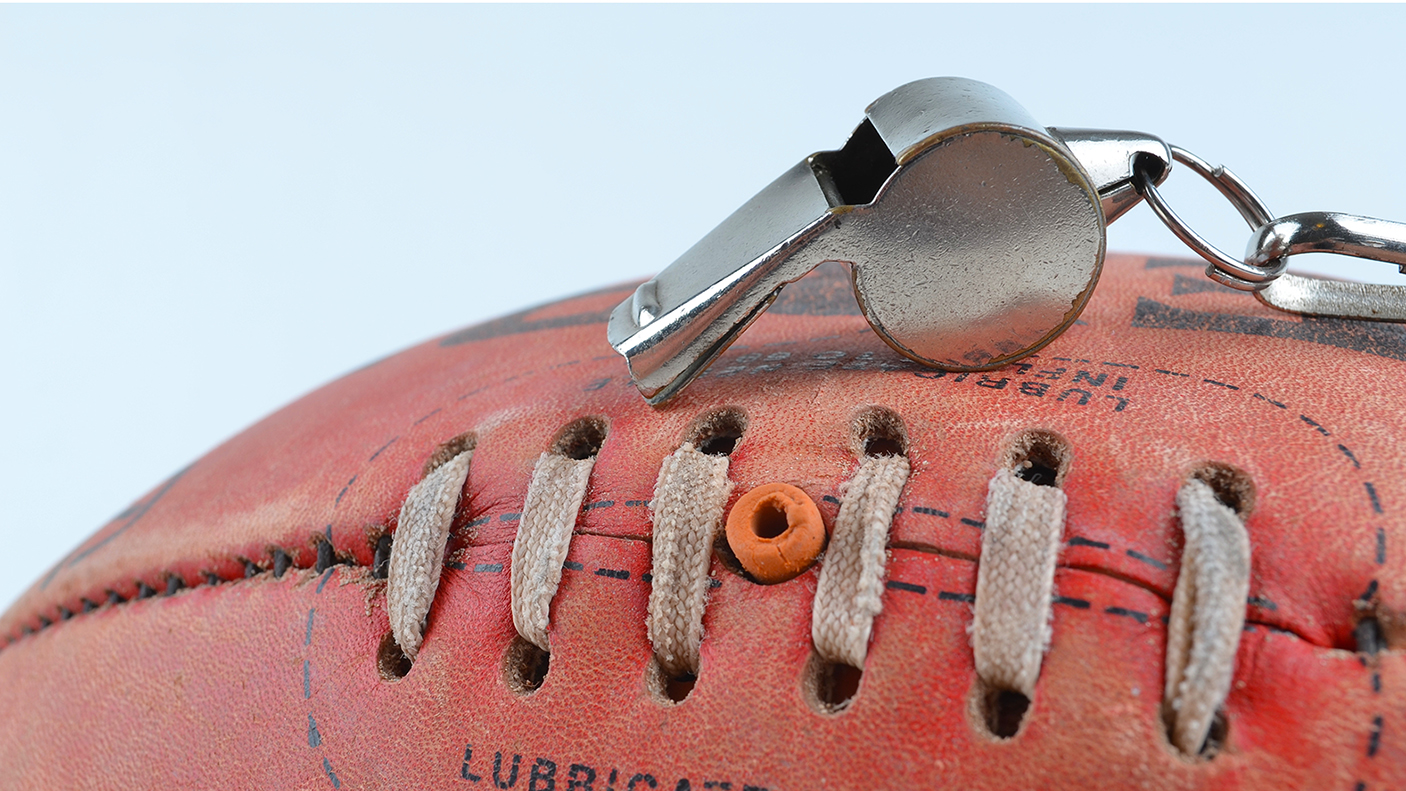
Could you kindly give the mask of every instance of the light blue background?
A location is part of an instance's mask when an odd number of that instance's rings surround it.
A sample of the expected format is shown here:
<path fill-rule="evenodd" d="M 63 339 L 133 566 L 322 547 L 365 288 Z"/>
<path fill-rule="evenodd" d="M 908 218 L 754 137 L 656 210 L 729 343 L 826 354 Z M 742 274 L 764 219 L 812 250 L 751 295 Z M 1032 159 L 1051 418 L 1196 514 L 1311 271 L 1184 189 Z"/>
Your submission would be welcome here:
<path fill-rule="evenodd" d="M 0 7 L 0 607 L 74 545 L 157 482 L 272 409 L 362 363 L 446 330 L 592 287 L 657 272 L 764 184 L 813 150 L 838 147 L 872 99 L 913 78 L 951 74 L 983 79 L 1008 91 L 1045 124 L 1151 131 L 1238 172 L 1279 214 L 1323 208 L 1406 220 L 1406 160 L 1401 156 L 1405 13 L 1400 7 L 911 6 L 857 7 Z M 1212 190 L 1183 172 L 1168 192 L 1213 239 L 1238 252 L 1248 231 Z M 1182 254 L 1179 243 L 1142 207 L 1110 229 L 1110 250 Z M 1396 270 L 1373 263 L 1353 272 L 1388 280 Z"/>

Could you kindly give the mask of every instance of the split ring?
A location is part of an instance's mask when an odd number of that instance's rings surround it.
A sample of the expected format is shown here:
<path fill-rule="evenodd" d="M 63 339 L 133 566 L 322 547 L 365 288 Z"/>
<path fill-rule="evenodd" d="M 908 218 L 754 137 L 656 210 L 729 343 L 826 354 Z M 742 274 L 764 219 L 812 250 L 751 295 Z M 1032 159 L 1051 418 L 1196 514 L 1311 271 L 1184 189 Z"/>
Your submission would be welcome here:
<path fill-rule="evenodd" d="M 1282 256 L 1271 260 L 1262 265 L 1253 265 L 1230 256 L 1208 242 L 1181 220 L 1158 191 L 1152 175 L 1139 161 L 1134 168 L 1134 186 L 1167 227 L 1184 243 L 1209 263 L 1206 273 L 1212 279 L 1237 290 L 1258 291 L 1266 287 L 1283 273 L 1287 266 L 1287 258 Z M 1274 221 L 1272 213 L 1244 182 L 1222 166 L 1213 166 L 1187 151 L 1175 146 L 1169 146 L 1174 160 L 1185 165 L 1209 182 L 1233 205 L 1254 231 Z"/>

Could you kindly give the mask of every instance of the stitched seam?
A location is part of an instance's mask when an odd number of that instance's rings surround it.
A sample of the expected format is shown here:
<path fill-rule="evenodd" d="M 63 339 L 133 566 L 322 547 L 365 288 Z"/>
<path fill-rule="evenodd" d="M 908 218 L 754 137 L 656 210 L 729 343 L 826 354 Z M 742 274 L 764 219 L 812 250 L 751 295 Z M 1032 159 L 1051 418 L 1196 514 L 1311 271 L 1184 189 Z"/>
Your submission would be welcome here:
<path fill-rule="evenodd" d="M 71 618 L 43 619 L 49 622 L 36 627 L 26 624 L 19 635 L 6 635 L 0 647 L 0 652 L 27 637 L 69 620 L 78 620 L 88 615 L 141 600 L 133 596 L 115 604 L 104 601 L 95 602 L 98 606 L 85 613 L 80 607 L 70 610 Z M 1170 596 L 1140 581 L 1114 571 L 1086 565 L 1059 563 L 1056 568 L 1101 575 L 1151 593 L 1170 603 Z M 266 567 L 259 567 L 261 572 L 251 577 L 221 577 L 217 583 L 204 578 L 193 585 L 188 579 L 178 593 L 204 588 L 247 583 L 267 582 L 284 579 L 271 576 L 272 561 Z M 915 542 L 897 541 L 889 543 L 889 549 L 901 549 L 973 563 L 980 561 L 976 556 Z M 1313 639 L 1293 628 L 1248 617 L 1245 624 L 1293 637 L 1321 649 L 1342 650 Z M 360 563 L 353 555 L 335 552 L 338 562 L 323 573 L 339 566 L 371 572 L 371 563 Z M 165 593 L 165 581 L 175 575 L 165 572 L 154 576 L 161 584 L 152 587 L 156 592 L 150 599 L 167 599 L 172 595 Z M 290 564 L 283 577 L 304 578 L 292 572 L 316 571 L 314 565 L 296 565 L 289 552 Z M 647 540 L 636 536 L 609 535 L 586 531 L 576 531 L 573 535 L 585 535 L 603 538 L 636 541 Z M 456 568 L 454 558 L 470 546 L 460 546 L 450 553 L 446 566 Z M 476 543 L 473 547 L 512 546 L 510 540 Z M 43 617 L 42 613 L 33 613 L 24 621 Z M 236 555 L 229 558 L 235 561 L 246 560 L 241 556 Z M 1382 653 L 1392 653 L 1395 649 L 1385 649 Z"/>

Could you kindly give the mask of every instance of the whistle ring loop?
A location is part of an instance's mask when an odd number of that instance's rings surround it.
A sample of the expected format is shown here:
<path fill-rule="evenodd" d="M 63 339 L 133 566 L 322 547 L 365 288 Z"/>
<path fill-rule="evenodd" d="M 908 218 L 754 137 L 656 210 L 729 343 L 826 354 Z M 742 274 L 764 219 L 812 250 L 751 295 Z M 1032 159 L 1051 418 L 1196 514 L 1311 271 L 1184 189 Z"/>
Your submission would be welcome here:
<path fill-rule="evenodd" d="M 1153 174 L 1141 159 L 1134 168 L 1134 186 L 1166 226 L 1185 244 L 1209 263 L 1206 273 L 1211 279 L 1240 291 L 1260 291 L 1283 274 L 1287 266 L 1287 257 L 1281 256 L 1257 266 L 1228 255 L 1208 242 L 1182 220 L 1173 210 L 1157 189 Z M 1233 205 L 1253 230 L 1273 222 L 1273 214 L 1244 182 L 1222 166 L 1213 166 L 1188 151 L 1175 146 L 1169 146 L 1174 160 L 1185 165 L 1210 183 Z"/>

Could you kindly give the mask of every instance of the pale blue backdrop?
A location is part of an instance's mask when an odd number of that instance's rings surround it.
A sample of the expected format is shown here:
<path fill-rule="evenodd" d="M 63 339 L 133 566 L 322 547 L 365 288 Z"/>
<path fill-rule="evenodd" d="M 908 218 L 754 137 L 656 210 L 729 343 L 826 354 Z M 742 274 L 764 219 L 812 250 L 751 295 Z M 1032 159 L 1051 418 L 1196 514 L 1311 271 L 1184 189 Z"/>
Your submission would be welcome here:
<path fill-rule="evenodd" d="M 1013 6 L 789 6 L 767 7 L 280 7 L 0 7 L 0 499 L 0 608 L 60 556 L 149 487 L 266 413 L 359 364 L 449 329 L 591 287 L 656 272 L 764 184 L 807 153 L 839 145 L 872 99 L 906 81 L 932 75 L 965 75 L 1003 87 L 1048 125 L 1097 126 L 1151 131 L 1237 171 L 1279 212 L 1331 209 L 1406 219 L 1406 160 L 1401 155 L 1404 10 L 1400 7 Z M 1248 231 L 1210 188 L 1187 178 L 1169 190 L 1213 239 L 1238 251 Z M 1111 228 L 1113 250 L 1179 253 L 1178 244 L 1143 207 Z M 1360 277 L 1398 277 L 1390 267 L 1352 269 Z"/>

